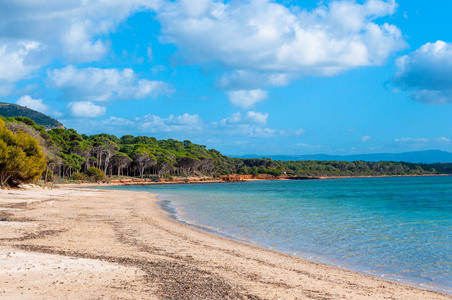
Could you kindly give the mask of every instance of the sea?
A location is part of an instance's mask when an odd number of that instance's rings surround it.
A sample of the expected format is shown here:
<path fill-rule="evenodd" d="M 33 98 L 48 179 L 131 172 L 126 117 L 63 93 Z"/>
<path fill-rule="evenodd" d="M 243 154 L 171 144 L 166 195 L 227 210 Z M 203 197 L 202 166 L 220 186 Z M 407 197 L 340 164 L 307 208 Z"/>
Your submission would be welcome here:
<path fill-rule="evenodd" d="M 112 187 L 123 190 L 144 191 L 159 195 L 160 205 L 174 219 L 209 232 L 297 256 L 351 270 L 452 294 L 452 176 L 422 177 L 348 178 L 343 179 L 258 181 L 227 183 Z"/>

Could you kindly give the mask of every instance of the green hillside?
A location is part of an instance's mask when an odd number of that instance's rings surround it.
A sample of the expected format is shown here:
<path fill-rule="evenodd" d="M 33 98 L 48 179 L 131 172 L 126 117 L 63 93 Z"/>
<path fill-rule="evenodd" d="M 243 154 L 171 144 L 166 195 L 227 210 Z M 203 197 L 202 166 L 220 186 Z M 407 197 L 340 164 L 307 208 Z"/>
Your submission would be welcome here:
<path fill-rule="evenodd" d="M 19 105 L 7 103 L 0 102 L 0 115 L 7 117 L 27 117 L 31 119 L 38 125 L 43 126 L 47 129 L 58 128 L 64 128 L 64 125 L 58 121 L 46 115 L 34 110 Z"/>

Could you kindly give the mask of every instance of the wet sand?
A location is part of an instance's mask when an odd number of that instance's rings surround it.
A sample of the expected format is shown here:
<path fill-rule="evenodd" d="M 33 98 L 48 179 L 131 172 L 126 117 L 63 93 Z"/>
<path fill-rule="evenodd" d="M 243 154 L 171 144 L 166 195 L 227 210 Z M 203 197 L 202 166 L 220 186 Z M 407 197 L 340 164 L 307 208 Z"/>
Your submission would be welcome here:
<path fill-rule="evenodd" d="M 51 190 L 32 188 L 25 190 L 0 190 L 0 229 L 0 299 L 7 299 L 452 299 L 452 295 L 448 295 L 318 263 L 203 232 L 172 220 L 158 206 L 157 199 L 149 193 L 124 191 L 90 190 L 67 186 Z"/>

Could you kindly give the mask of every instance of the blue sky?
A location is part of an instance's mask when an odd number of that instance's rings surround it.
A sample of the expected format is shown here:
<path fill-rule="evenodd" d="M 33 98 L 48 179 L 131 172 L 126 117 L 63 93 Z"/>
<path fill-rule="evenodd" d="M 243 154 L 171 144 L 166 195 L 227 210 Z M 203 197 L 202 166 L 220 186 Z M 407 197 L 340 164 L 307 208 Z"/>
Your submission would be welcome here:
<path fill-rule="evenodd" d="M 452 151 L 452 39 L 450 15 L 452 5 L 450 1 L 385 0 L 351 1 L 283 1 L 251 0 L 247 1 L 177 0 L 48 1 L 44 4 L 29 0 L 4 0 L 0 5 L 0 101 L 24 105 L 50 115 L 82 133 L 92 134 L 105 132 L 119 136 L 126 134 L 154 136 L 158 138 L 188 139 L 231 155 L 250 154 L 340 154 L 398 152 L 432 149 Z"/>

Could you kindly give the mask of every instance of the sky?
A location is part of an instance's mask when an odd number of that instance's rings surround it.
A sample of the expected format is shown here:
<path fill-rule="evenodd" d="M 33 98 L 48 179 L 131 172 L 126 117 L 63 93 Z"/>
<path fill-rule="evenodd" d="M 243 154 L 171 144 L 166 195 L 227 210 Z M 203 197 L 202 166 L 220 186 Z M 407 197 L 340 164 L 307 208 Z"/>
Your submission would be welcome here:
<path fill-rule="evenodd" d="M 450 17 L 452 2 L 444 0 L 423 1 L 419 0 L 318 1 L 314 0 L 242 0 L 75 0 L 61 1 L 1 0 L 0 5 L 0 101 L 26 106 L 54 117 L 70 128 L 86 134 L 110 133 L 120 137 L 127 134 L 151 136 L 161 139 L 190 140 L 229 155 L 274 155 L 391 153 L 435 149 L 452 152 L 452 24 Z"/>

